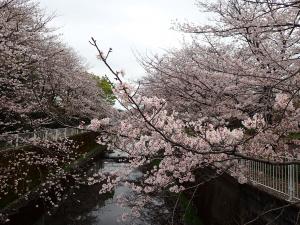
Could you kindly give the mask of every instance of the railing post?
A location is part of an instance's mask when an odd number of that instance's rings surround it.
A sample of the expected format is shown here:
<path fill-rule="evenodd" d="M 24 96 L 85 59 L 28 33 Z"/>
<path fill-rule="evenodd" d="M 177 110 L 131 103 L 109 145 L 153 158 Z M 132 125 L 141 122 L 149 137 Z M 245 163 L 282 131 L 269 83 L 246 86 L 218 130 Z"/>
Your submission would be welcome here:
<path fill-rule="evenodd" d="M 56 128 L 55 133 L 55 141 L 59 140 L 58 139 L 58 130 Z"/>
<path fill-rule="evenodd" d="M 288 190 L 289 200 L 292 200 L 294 198 L 295 190 L 295 182 L 294 177 L 295 179 L 294 172 L 294 165 L 288 165 Z"/>
<path fill-rule="evenodd" d="M 48 138 L 48 130 L 46 130 L 45 133 L 45 140 L 49 139 Z"/>
<path fill-rule="evenodd" d="M 15 147 L 18 147 L 19 143 L 19 136 L 20 135 L 16 134 Z"/>
<path fill-rule="evenodd" d="M 296 186 L 296 191 L 295 195 L 298 199 L 299 197 L 299 184 L 298 169 L 298 164 L 296 164 L 295 167 L 295 172 L 296 184 L 295 182 Z"/>
<path fill-rule="evenodd" d="M 66 134 L 67 130 L 66 132 L 67 128 L 64 128 L 64 137 L 65 139 L 67 135 Z"/>

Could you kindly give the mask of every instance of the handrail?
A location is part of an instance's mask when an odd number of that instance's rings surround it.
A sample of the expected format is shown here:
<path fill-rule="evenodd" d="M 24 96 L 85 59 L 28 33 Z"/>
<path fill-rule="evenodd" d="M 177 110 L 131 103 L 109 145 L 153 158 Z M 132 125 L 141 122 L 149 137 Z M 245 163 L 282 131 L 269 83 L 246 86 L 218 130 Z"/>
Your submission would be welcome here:
<path fill-rule="evenodd" d="M 296 200 L 300 200 L 299 177 L 300 176 L 298 164 L 280 165 L 272 165 L 267 163 L 248 160 L 243 159 L 239 161 L 240 165 L 245 168 L 246 177 L 251 183 L 260 185 L 270 190 L 284 195 L 287 200 L 292 201 Z"/>

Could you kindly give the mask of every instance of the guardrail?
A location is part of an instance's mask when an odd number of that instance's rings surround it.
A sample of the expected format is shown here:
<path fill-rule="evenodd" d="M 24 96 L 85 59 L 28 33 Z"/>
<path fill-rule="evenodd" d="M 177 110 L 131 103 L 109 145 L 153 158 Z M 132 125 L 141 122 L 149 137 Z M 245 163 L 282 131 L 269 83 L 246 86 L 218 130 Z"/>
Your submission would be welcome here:
<path fill-rule="evenodd" d="M 41 140 L 55 141 L 79 134 L 85 132 L 84 130 L 73 128 L 60 128 L 56 129 L 52 129 L 40 130 L 32 132 L 21 133 L 15 134 L 9 134 L 0 136 L 0 149 L 3 149 L 11 147 L 17 147 L 21 146 L 26 145 L 26 141 L 32 139 L 32 140 L 36 139 Z"/>
<path fill-rule="evenodd" d="M 299 166 L 297 164 L 283 165 L 272 165 L 267 163 L 259 162 L 248 160 L 240 160 L 241 165 L 245 167 L 246 171 L 246 176 L 252 183 L 261 185 L 271 190 L 279 193 L 285 196 L 286 199 L 290 201 L 296 200 L 300 200 L 299 176 L 300 176 Z"/>

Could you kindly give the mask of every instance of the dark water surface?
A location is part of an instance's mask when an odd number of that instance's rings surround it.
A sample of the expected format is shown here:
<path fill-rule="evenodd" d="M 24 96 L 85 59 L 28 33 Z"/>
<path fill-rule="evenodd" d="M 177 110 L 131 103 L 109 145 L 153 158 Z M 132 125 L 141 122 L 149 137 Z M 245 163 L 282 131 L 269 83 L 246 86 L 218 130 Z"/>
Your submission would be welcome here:
<path fill-rule="evenodd" d="M 164 205 L 164 201 L 159 198 L 154 199 L 153 204 L 148 206 L 143 211 L 140 218 L 125 222 L 121 220 L 122 214 L 131 211 L 130 205 L 121 207 L 117 204 L 117 196 L 123 194 L 127 196 L 134 197 L 134 193 L 128 188 L 123 185 L 118 186 L 113 193 L 99 195 L 100 185 L 95 185 L 93 186 L 82 186 L 70 197 L 63 203 L 53 215 L 43 215 L 35 225 L 118 225 L 123 224 L 154 225 L 167 224 L 167 217 L 163 215 L 168 215 L 168 209 Z M 108 159 L 106 160 L 100 160 L 94 163 L 89 172 L 106 171 L 111 171 L 122 168 L 126 164 L 114 162 L 114 161 Z M 140 171 L 133 171 L 128 178 L 130 180 L 135 179 L 142 175 Z M 111 156 L 117 156 L 114 152 Z"/>

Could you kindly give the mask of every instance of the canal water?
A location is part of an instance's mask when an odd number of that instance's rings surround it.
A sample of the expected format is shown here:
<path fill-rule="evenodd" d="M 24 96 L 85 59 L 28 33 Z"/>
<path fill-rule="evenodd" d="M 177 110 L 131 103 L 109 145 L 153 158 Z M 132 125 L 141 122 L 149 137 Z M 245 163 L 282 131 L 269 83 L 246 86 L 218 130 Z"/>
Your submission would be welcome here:
<path fill-rule="evenodd" d="M 79 189 L 74 192 L 72 196 L 65 200 L 53 215 L 44 214 L 34 225 L 118 225 L 123 224 L 150 225 L 155 225 L 168 224 L 169 217 L 171 209 L 167 207 L 162 198 L 156 197 L 152 204 L 148 204 L 142 211 L 140 217 L 132 220 L 124 221 L 122 219 L 122 214 L 131 212 L 131 207 L 128 205 L 122 205 L 122 207 L 117 203 L 117 199 L 120 194 L 127 196 L 134 199 L 134 193 L 123 183 L 116 187 L 113 193 L 107 194 L 99 194 L 99 191 L 102 185 L 98 184 L 92 186 L 82 185 Z M 103 159 L 94 162 L 88 172 L 92 173 L 102 171 L 113 171 L 125 168 L 126 164 L 117 162 L 111 158 L 117 157 L 122 153 L 118 152 L 114 152 Z M 130 180 L 138 179 L 143 174 L 139 171 L 131 171 L 130 175 L 126 178 Z"/>

